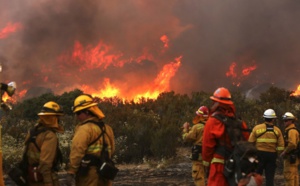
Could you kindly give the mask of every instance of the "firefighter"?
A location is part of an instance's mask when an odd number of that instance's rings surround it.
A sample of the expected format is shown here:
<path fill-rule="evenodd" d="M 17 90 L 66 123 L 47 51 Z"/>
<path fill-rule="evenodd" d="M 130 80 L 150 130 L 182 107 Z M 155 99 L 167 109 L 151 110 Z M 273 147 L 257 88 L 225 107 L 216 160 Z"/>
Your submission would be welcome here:
<path fill-rule="evenodd" d="M 254 142 L 258 152 L 258 159 L 259 161 L 257 171 L 258 174 L 262 175 L 265 170 L 266 186 L 274 186 L 274 178 L 276 167 L 277 153 L 281 153 L 284 149 L 284 141 L 283 136 L 281 131 L 278 127 L 274 125 L 277 117 L 275 111 L 272 109 L 266 109 L 263 115 L 265 122 L 261 124 L 256 125 L 253 129 L 251 133 L 249 138 L 249 142 Z"/>
<path fill-rule="evenodd" d="M 63 133 L 64 131 L 63 127 L 59 125 L 59 119 L 63 114 L 61 107 L 55 102 L 51 101 L 45 103 L 38 115 L 39 119 L 37 124 L 30 131 L 27 135 L 25 140 L 26 148 L 26 153 L 28 160 L 28 170 L 27 174 L 28 184 L 26 185 L 35 186 L 57 186 L 59 185 L 57 172 L 59 163 L 62 163 L 62 158 L 61 153 L 58 146 L 58 139 L 56 133 Z"/>
<path fill-rule="evenodd" d="M 229 185 L 227 180 L 223 173 L 224 167 L 225 153 L 217 152 L 218 147 L 231 147 L 231 143 L 227 134 L 225 130 L 225 126 L 223 122 L 213 116 L 220 115 L 232 117 L 235 117 L 235 108 L 234 104 L 231 99 L 231 95 L 229 91 L 223 87 L 219 87 L 210 98 L 213 102 L 213 103 L 210 109 L 210 116 L 205 125 L 203 137 L 202 148 L 202 156 L 203 164 L 208 173 L 208 186 L 218 186 L 220 185 L 225 186 Z M 245 139 L 248 139 L 249 135 L 247 132 L 243 132 L 242 134 Z M 248 129 L 244 121 L 242 125 L 242 129 Z"/>
<path fill-rule="evenodd" d="M 108 186 L 112 185 L 112 181 L 104 178 L 96 172 L 99 168 L 99 164 L 93 162 L 102 157 L 103 152 L 107 154 L 108 158 L 112 158 L 113 153 L 114 155 L 115 147 L 114 134 L 112 128 L 106 124 L 102 124 L 105 128 L 105 132 L 95 123 L 100 123 L 105 116 L 101 110 L 99 109 L 98 104 L 92 96 L 87 94 L 84 94 L 77 97 L 74 102 L 73 112 L 75 113 L 79 123 L 76 127 L 74 135 L 72 142 L 71 150 L 69 158 L 69 165 L 67 171 L 68 175 L 67 176 L 68 185 L 74 185 L 76 181 L 76 186 Z M 88 157 L 91 157 L 91 159 L 87 160 Z"/>
<path fill-rule="evenodd" d="M 206 106 L 202 106 L 196 111 L 196 115 L 193 119 L 193 124 L 194 124 L 191 129 L 188 122 L 184 123 L 183 128 L 183 134 L 182 136 L 184 141 L 187 142 L 193 143 L 192 150 L 191 161 L 192 159 L 192 177 L 196 186 L 201 186 L 205 185 L 205 175 L 204 168 L 202 162 L 201 152 L 202 148 L 202 141 L 204 126 L 206 121 L 207 121 L 209 114 L 209 110 Z"/>
<path fill-rule="evenodd" d="M 284 122 L 285 132 L 284 138 L 285 142 L 285 147 L 284 151 L 280 154 L 280 157 L 284 159 L 284 167 L 283 174 L 284 172 L 285 185 L 288 186 L 297 186 L 299 185 L 299 181 L 298 168 L 299 160 L 297 154 L 299 149 L 297 149 L 299 141 L 299 134 L 297 129 L 295 125 L 296 117 L 290 112 L 286 112 L 283 116 L 282 118 Z"/>

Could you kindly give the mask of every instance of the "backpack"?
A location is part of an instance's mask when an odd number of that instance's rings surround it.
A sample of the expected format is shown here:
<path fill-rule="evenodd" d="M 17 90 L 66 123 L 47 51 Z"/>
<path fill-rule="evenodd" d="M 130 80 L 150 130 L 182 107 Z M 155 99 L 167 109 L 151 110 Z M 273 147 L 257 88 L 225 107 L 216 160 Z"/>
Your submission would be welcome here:
<path fill-rule="evenodd" d="M 295 154 L 299 159 L 300 157 L 300 139 L 297 145 L 296 149 L 293 150 L 289 153 L 291 154 Z M 296 130 L 297 130 L 298 134 L 300 134 L 299 130 L 295 127 L 294 127 L 292 128 L 291 128 L 285 131 L 285 133 L 284 137 L 285 141 L 287 140 L 289 131 L 293 129 Z"/>
<path fill-rule="evenodd" d="M 236 186 L 241 179 L 246 177 L 249 174 L 255 172 L 257 165 L 258 161 L 256 160 L 257 150 L 253 143 L 249 142 L 245 138 L 242 133 L 251 131 L 247 129 L 243 129 L 242 124 L 244 123 L 239 119 L 234 117 L 230 117 L 223 115 L 218 114 L 212 116 L 219 120 L 224 124 L 225 128 L 225 136 L 228 136 L 231 142 L 232 149 L 226 145 L 220 145 L 220 141 L 216 149 L 216 153 L 223 155 L 225 159 L 224 166 L 224 176 L 226 177 L 227 181 L 230 186 Z"/>
<path fill-rule="evenodd" d="M 38 179 L 38 180 L 42 179 L 42 176 L 37 174 L 40 174 L 36 171 L 31 169 L 37 166 L 36 165 L 32 166 L 31 167 L 28 163 L 28 159 L 27 154 L 29 143 L 34 143 L 35 147 L 40 151 L 40 146 L 39 148 L 36 142 L 36 138 L 39 134 L 48 130 L 53 130 L 49 128 L 44 128 L 40 129 L 36 126 L 29 131 L 29 137 L 25 144 L 25 149 L 23 154 L 22 159 L 19 163 L 16 164 L 16 166 L 9 170 L 8 174 L 13 181 L 18 185 L 23 186 L 27 185 L 27 180 L 28 178 L 36 180 Z M 61 151 L 57 145 L 57 148 L 56 161 L 53 162 L 53 169 L 57 171 L 57 165 L 62 162 L 62 155 Z M 32 176 L 30 171 L 34 172 L 37 175 Z"/>

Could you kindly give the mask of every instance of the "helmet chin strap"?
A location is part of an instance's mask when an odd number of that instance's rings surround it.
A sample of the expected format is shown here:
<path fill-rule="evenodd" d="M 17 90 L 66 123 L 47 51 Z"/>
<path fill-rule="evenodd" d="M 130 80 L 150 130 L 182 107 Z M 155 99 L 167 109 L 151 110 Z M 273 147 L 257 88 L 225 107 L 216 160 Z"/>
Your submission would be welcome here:
<path fill-rule="evenodd" d="M 219 106 L 219 102 L 214 101 L 211 107 L 210 108 L 210 113 L 212 113 L 216 111 Z"/>

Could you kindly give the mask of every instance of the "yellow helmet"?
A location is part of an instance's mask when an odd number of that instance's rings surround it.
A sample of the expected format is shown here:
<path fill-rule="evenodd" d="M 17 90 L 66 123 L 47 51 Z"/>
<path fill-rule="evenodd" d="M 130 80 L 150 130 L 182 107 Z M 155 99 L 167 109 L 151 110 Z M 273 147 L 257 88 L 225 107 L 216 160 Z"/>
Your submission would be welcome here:
<path fill-rule="evenodd" d="M 56 102 L 50 101 L 44 104 L 42 109 L 38 115 L 63 115 L 63 112 L 61 108 Z"/>
<path fill-rule="evenodd" d="M 87 94 L 85 94 L 78 96 L 74 101 L 74 106 L 72 107 L 73 113 L 75 113 L 81 110 L 83 110 L 90 107 L 97 105 L 99 104 L 95 102 L 94 103 L 92 96 Z"/>

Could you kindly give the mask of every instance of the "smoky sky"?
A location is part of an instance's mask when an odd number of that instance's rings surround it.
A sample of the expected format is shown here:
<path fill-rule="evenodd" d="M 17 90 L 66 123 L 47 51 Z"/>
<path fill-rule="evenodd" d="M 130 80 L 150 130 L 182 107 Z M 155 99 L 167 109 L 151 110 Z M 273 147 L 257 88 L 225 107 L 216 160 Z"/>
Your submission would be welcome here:
<path fill-rule="evenodd" d="M 300 81 L 300 36 L 300 1 L 262 0 L 228 0 L 218 1 L 196 0 L 100 0 L 96 1 L 88 0 L 9 0 L 0 0 L 0 30 L 6 26 L 8 22 L 18 22 L 22 24 L 22 29 L 12 33 L 7 37 L 0 40 L 0 61 L 3 67 L 0 78 L 4 81 L 17 81 L 19 89 L 29 89 L 36 86 L 41 86 L 51 89 L 55 92 L 69 91 L 83 84 L 94 86 L 101 86 L 104 78 L 110 78 L 111 82 L 128 84 L 127 91 L 138 85 L 145 84 L 153 81 L 163 66 L 182 55 L 181 65 L 177 72 L 170 82 L 170 89 L 178 93 L 189 93 L 193 91 L 212 91 L 220 86 L 231 87 L 233 82 L 240 82 L 241 86 L 252 87 L 258 84 L 271 83 L 291 90 L 295 90 Z M 83 71 L 78 70 L 84 66 L 84 62 L 73 63 L 59 61 L 59 56 L 72 50 L 76 41 L 80 42 L 84 46 L 95 46 L 101 41 L 112 46 L 113 54 L 122 53 L 122 59 L 134 59 L 120 67 L 110 65 L 106 68 L 96 68 Z M 237 63 L 236 72 L 239 76 L 234 79 L 225 75 L 233 61 Z M 169 39 L 169 48 L 162 55 L 160 52 L 163 45 L 159 38 L 163 35 L 167 35 Z M 258 67 L 246 77 L 241 77 L 241 70 L 254 64 Z M 134 61 L 137 57 L 142 55 L 145 51 L 153 55 L 153 60 Z"/>

